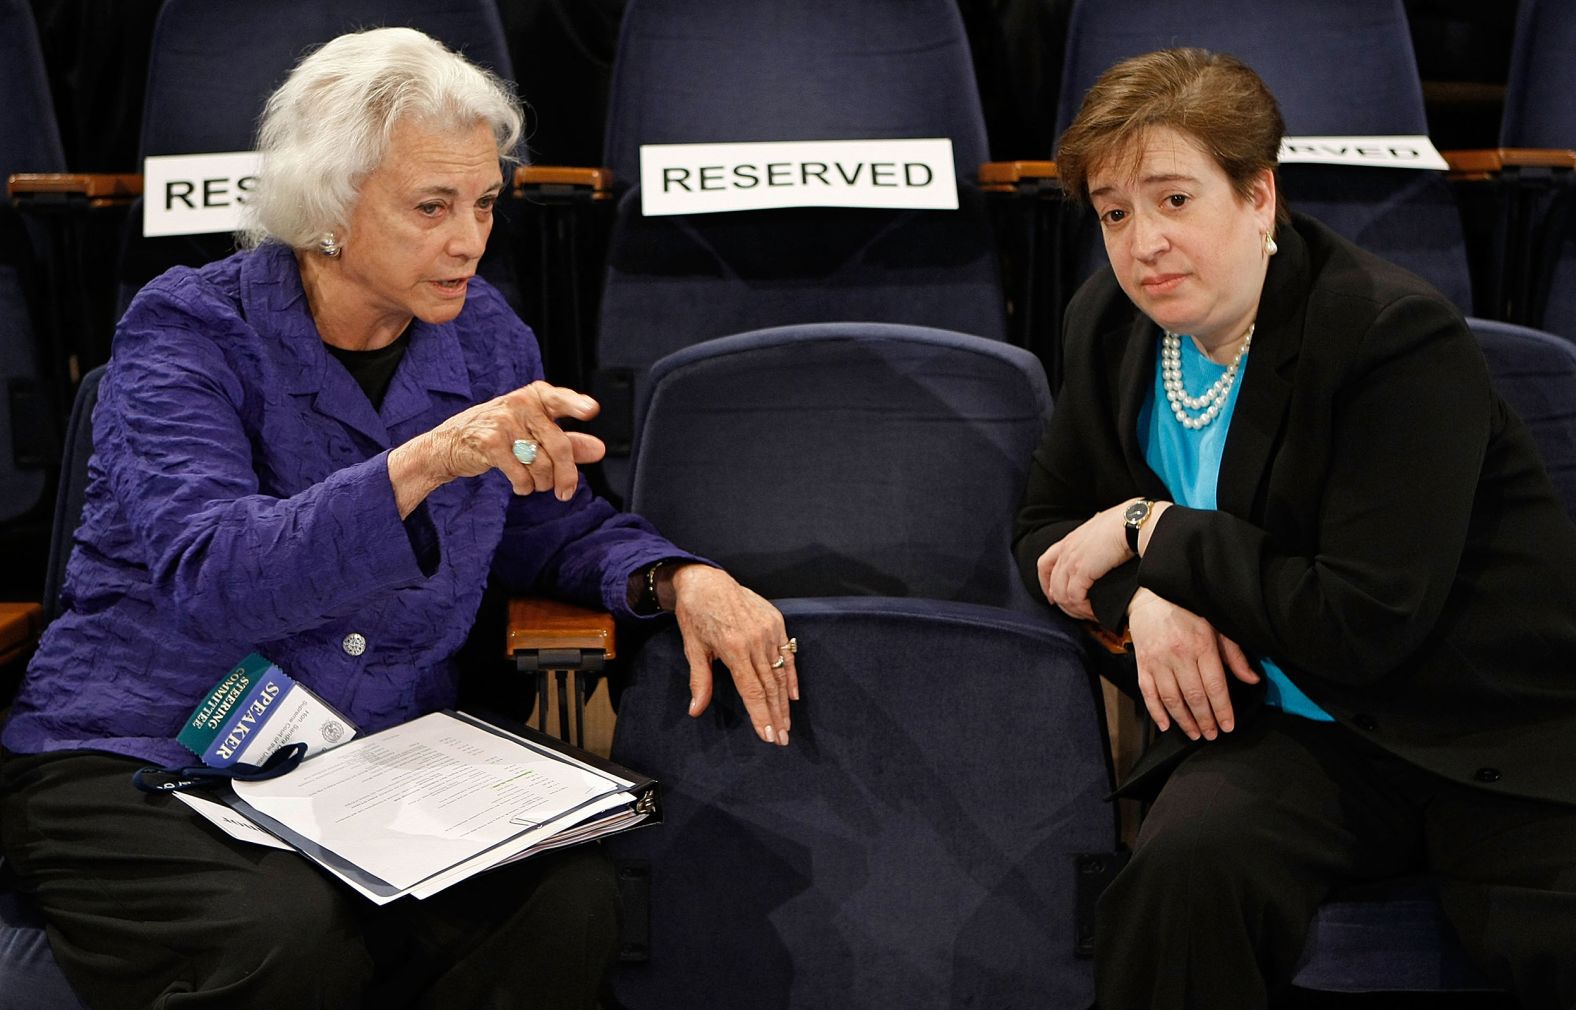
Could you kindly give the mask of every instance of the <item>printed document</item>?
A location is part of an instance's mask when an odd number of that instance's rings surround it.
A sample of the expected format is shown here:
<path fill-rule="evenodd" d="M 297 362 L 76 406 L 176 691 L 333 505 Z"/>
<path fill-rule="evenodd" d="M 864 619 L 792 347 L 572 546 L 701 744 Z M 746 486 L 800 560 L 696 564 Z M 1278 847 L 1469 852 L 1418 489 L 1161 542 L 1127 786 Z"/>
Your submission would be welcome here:
<path fill-rule="evenodd" d="M 569 755 L 461 714 L 439 712 L 357 739 L 308 759 L 292 772 L 277 778 L 233 783 L 238 810 L 380 903 L 410 892 L 419 898 L 499 863 L 578 836 L 567 829 L 585 825 L 579 835 L 593 837 L 643 819 L 635 810 L 635 782 L 594 767 Z"/>

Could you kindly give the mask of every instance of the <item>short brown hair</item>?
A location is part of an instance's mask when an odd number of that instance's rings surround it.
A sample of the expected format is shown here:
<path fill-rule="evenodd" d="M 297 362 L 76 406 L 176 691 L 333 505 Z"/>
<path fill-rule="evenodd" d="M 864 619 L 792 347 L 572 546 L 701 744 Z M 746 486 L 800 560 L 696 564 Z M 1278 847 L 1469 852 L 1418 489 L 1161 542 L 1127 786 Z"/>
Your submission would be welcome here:
<path fill-rule="evenodd" d="M 1218 163 L 1243 199 L 1251 198 L 1253 182 L 1265 168 L 1275 172 L 1285 126 L 1276 101 L 1256 72 L 1235 57 L 1195 48 L 1174 48 L 1128 58 L 1105 71 L 1088 92 L 1077 116 L 1062 137 L 1056 153 L 1059 179 L 1068 198 L 1088 203 L 1088 173 L 1114 158 L 1141 158 L 1143 136 L 1151 128 L 1168 127 L 1191 138 Z M 1289 212 L 1277 186 L 1277 223 L 1288 223 Z"/>

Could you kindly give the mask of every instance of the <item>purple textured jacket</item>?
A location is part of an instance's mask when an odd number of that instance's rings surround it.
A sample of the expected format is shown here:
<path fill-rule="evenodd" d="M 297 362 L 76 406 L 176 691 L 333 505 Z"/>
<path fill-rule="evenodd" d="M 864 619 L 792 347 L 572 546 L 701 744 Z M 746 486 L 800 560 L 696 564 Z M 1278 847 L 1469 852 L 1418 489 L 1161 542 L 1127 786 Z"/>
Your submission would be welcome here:
<path fill-rule="evenodd" d="M 584 482 L 568 504 L 545 492 L 518 498 L 499 471 L 448 483 L 401 522 L 387 473 L 386 452 L 469 406 L 543 377 L 539 351 L 532 334 L 488 284 L 474 278 L 462 314 L 443 326 L 414 322 L 406 354 L 377 412 L 345 369 L 325 351 L 311 317 L 291 250 L 271 244 L 195 270 L 178 267 L 139 293 L 121 322 L 93 421 L 95 443 L 83 516 L 67 571 L 60 616 L 46 629 L 0 741 L 18 754 L 85 746 L 175 765 L 194 760 L 173 740 L 189 713 L 227 669 L 254 649 L 263 653 L 369 733 L 455 703 L 457 670 L 453 657 L 470 631 L 490 572 L 512 592 L 540 592 L 633 616 L 626 600 L 627 579 L 637 568 L 663 557 L 686 556 L 642 521 L 592 496 Z"/>

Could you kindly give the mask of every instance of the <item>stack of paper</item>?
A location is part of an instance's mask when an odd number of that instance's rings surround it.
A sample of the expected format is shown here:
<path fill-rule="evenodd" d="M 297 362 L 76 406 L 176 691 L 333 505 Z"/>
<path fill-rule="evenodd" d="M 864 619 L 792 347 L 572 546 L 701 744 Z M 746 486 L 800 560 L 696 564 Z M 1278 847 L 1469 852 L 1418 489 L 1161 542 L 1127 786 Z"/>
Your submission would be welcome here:
<path fill-rule="evenodd" d="M 421 899 L 487 869 L 542 851 L 620 831 L 654 818 L 657 812 L 656 783 L 530 730 L 515 735 L 467 714 L 440 712 L 361 738 L 309 758 L 289 774 L 273 779 L 234 783 L 230 804 L 246 823 L 224 823 L 230 811 L 203 809 L 202 801 L 181 795 L 226 831 L 253 842 L 251 824 L 303 853 L 379 905 L 408 894 Z"/>

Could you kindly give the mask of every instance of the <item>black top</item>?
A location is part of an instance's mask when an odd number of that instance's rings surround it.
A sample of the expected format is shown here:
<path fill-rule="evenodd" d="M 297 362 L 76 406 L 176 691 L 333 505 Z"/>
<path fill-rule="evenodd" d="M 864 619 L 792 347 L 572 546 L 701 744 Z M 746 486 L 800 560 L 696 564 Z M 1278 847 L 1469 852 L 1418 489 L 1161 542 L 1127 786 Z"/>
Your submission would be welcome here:
<path fill-rule="evenodd" d="M 370 350 L 349 350 L 325 343 L 325 347 L 344 367 L 362 389 L 375 409 L 380 409 L 382 401 L 408 346 L 410 331 L 408 327 L 392 343 L 381 348 Z"/>

